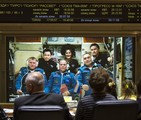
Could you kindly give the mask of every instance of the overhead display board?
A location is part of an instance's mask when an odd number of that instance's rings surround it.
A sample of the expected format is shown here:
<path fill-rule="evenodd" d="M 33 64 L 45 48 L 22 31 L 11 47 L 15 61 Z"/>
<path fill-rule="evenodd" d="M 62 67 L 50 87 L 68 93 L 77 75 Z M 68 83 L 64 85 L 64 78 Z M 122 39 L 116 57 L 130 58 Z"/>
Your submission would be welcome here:
<path fill-rule="evenodd" d="M 0 3 L 0 23 L 141 23 L 141 3 L 131 3 L 127 2 L 129 3 Z"/>

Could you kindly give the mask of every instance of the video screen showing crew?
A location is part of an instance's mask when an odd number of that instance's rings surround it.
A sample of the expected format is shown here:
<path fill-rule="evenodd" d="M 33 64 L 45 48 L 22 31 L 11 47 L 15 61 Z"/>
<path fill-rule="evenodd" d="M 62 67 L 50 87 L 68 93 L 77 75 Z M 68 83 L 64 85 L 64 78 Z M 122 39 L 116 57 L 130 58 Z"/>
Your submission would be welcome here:
<path fill-rule="evenodd" d="M 43 75 L 44 81 L 44 91 L 46 94 L 50 93 L 54 93 L 63 95 L 67 99 L 79 100 L 85 96 L 89 95 L 93 93 L 93 89 L 91 87 L 89 82 L 91 73 L 95 70 L 99 68 L 103 68 L 109 75 L 108 79 L 109 83 L 106 88 L 109 93 L 113 94 L 116 98 L 120 95 L 121 91 L 119 89 L 122 87 L 117 85 L 117 82 L 121 81 L 122 81 L 121 76 L 119 76 L 122 72 L 117 69 L 121 67 L 121 59 L 122 51 L 121 46 L 123 43 L 123 37 L 118 37 L 115 41 L 115 37 L 56 37 L 43 37 L 39 36 L 37 41 L 37 37 L 31 36 L 24 39 L 33 39 L 26 42 L 18 37 L 15 36 L 14 40 L 9 40 L 9 82 L 10 80 L 9 89 L 9 101 L 14 101 L 16 97 L 22 96 L 30 94 L 25 86 L 25 80 L 27 75 L 32 72 L 39 72 Z M 114 74 L 114 65 L 117 67 L 116 70 L 117 75 Z M 132 52 L 128 55 L 131 56 Z M 116 40 L 116 46 L 114 45 Z M 117 48 L 115 53 L 115 47 Z M 130 38 L 125 38 L 129 40 Z M 118 81 L 117 80 L 118 77 Z"/>

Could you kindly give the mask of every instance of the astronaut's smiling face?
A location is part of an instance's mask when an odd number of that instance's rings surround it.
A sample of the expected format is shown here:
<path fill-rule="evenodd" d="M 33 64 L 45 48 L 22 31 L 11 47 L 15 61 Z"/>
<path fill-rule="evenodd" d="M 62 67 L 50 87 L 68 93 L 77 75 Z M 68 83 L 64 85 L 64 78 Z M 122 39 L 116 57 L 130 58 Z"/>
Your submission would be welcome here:
<path fill-rule="evenodd" d="M 85 54 L 84 56 L 83 54 L 83 59 L 84 63 L 86 66 L 90 66 L 92 62 L 92 60 L 90 54 Z"/>
<path fill-rule="evenodd" d="M 72 54 L 70 50 L 68 50 L 70 49 L 66 50 L 65 55 L 66 60 L 67 59 L 71 59 L 72 58 Z"/>
<path fill-rule="evenodd" d="M 50 52 L 48 51 L 46 51 L 43 55 L 43 57 L 45 61 L 49 61 L 50 60 L 52 56 Z"/>

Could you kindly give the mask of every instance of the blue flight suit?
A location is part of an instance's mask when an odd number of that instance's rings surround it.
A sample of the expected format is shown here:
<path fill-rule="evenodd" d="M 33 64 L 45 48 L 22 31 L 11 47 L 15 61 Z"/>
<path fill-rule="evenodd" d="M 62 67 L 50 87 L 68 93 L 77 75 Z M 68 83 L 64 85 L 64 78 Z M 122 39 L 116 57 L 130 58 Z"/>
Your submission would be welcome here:
<path fill-rule="evenodd" d="M 89 90 L 87 91 L 85 91 L 85 96 L 88 95 L 89 95 L 93 92 L 89 84 L 89 80 L 91 72 L 95 69 L 103 66 L 100 65 L 102 64 L 93 63 L 93 65 L 91 69 L 89 69 L 86 65 L 82 66 L 79 68 L 78 67 L 78 71 L 76 75 L 75 76 L 76 80 L 77 79 L 79 83 L 79 88 L 82 89 L 81 87 L 84 83 L 85 84 L 89 86 Z M 105 70 L 108 72 L 106 69 Z M 111 74 L 110 75 L 111 77 Z"/>
<path fill-rule="evenodd" d="M 22 67 L 20 70 L 20 71 L 16 79 L 16 83 L 15 84 L 16 90 L 22 90 L 22 91 L 25 95 L 27 92 L 25 84 L 25 79 L 28 74 L 28 73 L 33 72 L 39 72 L 43 74 L 45 82 L 44 90 L 46 94 L 47 88 L 46 89 L 47 81 L 47 80 L 44 70 L 40 68 L 36 68 L 33 70 L 31 70 L 27 67 Z"/>
<path fill-rule="evenodd" d="M 76 76 L 75 76 L 79 83 L 79 87 L 81 87 L 84 83 L 85 84 L 89 86 L 89 90 L 87 91 L 85 91 L 85 96 L 91 94 L 92 93 L 92 89 L 90 88 L 89 81 L 90 75 L 92 70 L 93 70 L 98 66 L 93 65 L 92 68 L 93 69 L 89 69 L 85 64 L 84 66 L 82 66 L 78 68 L 78 72 L 76 74 Z M 82 88 L 80 88 L 80 89 L 81 89 Z"/>
<path fill-rule="evenodd" d="M 61 93 L 60 89 L 62 84 L 66 84 L 67 87 L 69 92 L 70 92 L 71 95 L 75 94 L 74 93 L 74 89 L 77 83 L 75 79 L 74 78 L 74 73 L 69 72 L 67 71 L 62 74 L 60 71 L 55 71 L 57 72 L 52 72 L 48 81 L 47 86 L 48 90 L 47 91 L 48 93 L 52 93 L 61 94 Z"/>

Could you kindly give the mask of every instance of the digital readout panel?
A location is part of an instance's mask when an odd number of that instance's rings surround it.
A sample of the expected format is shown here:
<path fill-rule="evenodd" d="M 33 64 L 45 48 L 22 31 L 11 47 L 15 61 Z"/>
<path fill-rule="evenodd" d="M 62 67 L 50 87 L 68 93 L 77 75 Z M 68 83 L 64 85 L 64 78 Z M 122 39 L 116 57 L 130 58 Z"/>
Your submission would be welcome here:
<path fill-rule="evenodd" d="M 141 23 L 141 3 L 13 3 L 5 3 L 0 3 L 0 22 L 3 23 Z"/>

